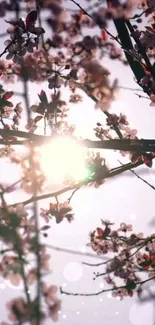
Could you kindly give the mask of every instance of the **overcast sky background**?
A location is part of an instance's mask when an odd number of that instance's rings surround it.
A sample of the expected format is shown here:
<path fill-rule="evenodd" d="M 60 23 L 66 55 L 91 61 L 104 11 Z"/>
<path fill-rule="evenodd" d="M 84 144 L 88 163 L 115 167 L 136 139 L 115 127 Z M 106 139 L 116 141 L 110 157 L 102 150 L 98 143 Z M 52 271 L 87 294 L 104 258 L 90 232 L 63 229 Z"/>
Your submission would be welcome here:
<path fill-rule="evenodd" d="M 150 221 L 155 216 L 154 191 L 135 177 L 131 172 L 126 172 L 121 176 L 110 179 L 97 189 L 92 188 L 82 189 L 76 193 L 72 200 L 72 204 L 75 215 L 75 220 L 70 224 L 65 221 L 57 225 L 53 220 L 52 225 L 47 241 L 52 245 L 68 248 L 84 252 L 92 252 L 86 247 L 89 232 L 100 225 L 100 218 L 113 220 L 117 227 L 121 221 L 128 223 L 133 223 L 135 232 L 144 232 L 148 234 L 155 231 L 154 227 L 150 225 Z M 62 308 L 59 319 L 58 325 L 66 324 L 69 325 L 83 325 L 87 324 L 92 325 L 99 323 L 110 325 L 117 323 L 119 325 L 153 325 L 153 306 L 151 302 L 144 305 L 140 305 L 136 298 L 126 298 L 122 301 L 112 298 L 110 294 L 105 294 L 94 297 L 75 297 L 61 296 L 62 302 Z M 67 291 L 86 293 L 98 291 L 104 286 L 100 278 L 93 282 L 93 272 L 100 269 L 83 266 L 81 261 L 96 262 L 100 260 L 58 252 L 52 251 L 52 272 L 48 278 L 50 283 L 64 286 Z M 118 99 L 112 105 L 111 112 L 116 113 L 122 112 L 127 115 L 131 127 L 137 129 L 139 138 L 155 138 L 155 108 L 149 107 L 149 101 L 143 99 L 139 99 L 133 92 L 124 90 L 120 92 Z M 103 114 L 99 111 L 95 111 L 93 101 L 84 95 L 82 104 L 72 107 L 72 119 L 85 127 L 85 132 L 89 134 L 94 126 L 96 122 L 101 122 L 103 118 Z M 137 88 L 132 73 L 128 67 L 123 67 L 117 62 L 103 59 L 103 65 L 108 68 L 112 72 L 112 76 L 119 78 L 120 85 L 130 87 Z M 6 319 L 7 313 L 4 303 L 14 296 L 20 295 L 20 290 L 11 286 L 4 280 L 0 278 L 0 299 L 1 313 L 0 320 Z M 19 179 L 19 171 L 15 165 L 11 165 L 6 161 L 1 161 L 1 182 L 13 182 Z M 135 170 L 155 186 L 155 168 L 150 169 L 146 167 L 140 167 Z M 122 162 L 129 161 L 122 158 L 116 153 L 112 153 L 105 151 L 104 153 L 113 166 L 118 166 L 118 156 Z M 39 85 L 30 85 L 30 100 L 33 105 L 37 100 L 37 94 L 40 89 Z M 9 202 L 19 201 L 25 199 L 25 194 L 19 192 L 15 197 L 12 195 L 7 197 Z M 5 32 L 6 28 L 6 24 L 0 18 L 0 30 Z M 49 200 L 43 200 L 38 207 L 48 207 Z M 8 85 L 8 87 L 20 91 L 20 84 L 13 86 Z M 67 199 L 70 194 L 64 194 L 61 199 Z M 115 34 L 114 26 L 110 26 L 110 30 Z M 0 44 L 0 50 L 3 51 L 3 41 Z M 16 102 L 21 101 L 21 98 L 15 98 Z M 68 0 L 68 5 L 73 8 L 73 4 L 71 5 Z M 47 320 L 47 324 L 51 324 L 51 320 Z M 81 5 L 86 3 L 79 0 Z M 41 239 L 45 242 L 45 238 Z"/>

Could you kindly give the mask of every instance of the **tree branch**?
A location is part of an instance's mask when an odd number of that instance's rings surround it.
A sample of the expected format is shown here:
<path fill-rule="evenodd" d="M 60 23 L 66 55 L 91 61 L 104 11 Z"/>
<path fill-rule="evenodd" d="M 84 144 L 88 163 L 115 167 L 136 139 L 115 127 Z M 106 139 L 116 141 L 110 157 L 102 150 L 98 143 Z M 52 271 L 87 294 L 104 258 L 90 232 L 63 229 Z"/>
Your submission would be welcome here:
<path fill-rule="evenodd" d="M 134 171 L 130 169 L 131 174 L 132 173 L 139 179 L 150 187 L 154 190 L 155 190 L 155 187 L 147 181 L 140 176 Z M 125 165 L 120 161 L 118 160 L 119 163 L 123 166 Z"/>
<path fill-rule="evenodd" d="M 70 296 L 97 296 L 103 293 L 107 292 L 111 292 L 121 289 L 126 289 L 129 287 L 126 285 L 122 285 L 122 286 L 110 288 L 108 289 L 104 289 L 95 293 L 74 293 L 68 292 L 63 290 L 61 286 L 60 288 L 60 292 L 63 294 Z M 142 281 L 135 282 L 135 285 L 142 285 L 155 279 L 155 276 L 152 277 Z"/>
<path fill-rule="evenodd" d="M 47 248 L 60 252 L 66 253 L 74 255 L 83 256 L 85 256 L 96 259 L 102 259 L 102 260 L 104 259 L 105 261 L 105 257 L 100 256 L 95 254 L 88 253 L 84 253 L 77 251 L 65 248 L 61 248 L 57 246 L 44 244 L 42 245 L 46 245 Z M 108 261 L 104 262 L 107 263 L 107 262 Z"/>
<path fill-rule="evenodd" d="M 92 141 L 87 139 L 79 140 L 72 136 L 69 137 L 78 143 L 77 144 L 81 145 L 88 148 L 101 149 L 117 150 L 128 151 L 132 151 L 144 153 L 145 152 L 155 152 L 155 140 L 151 139 L 119 139 Z M 9 137 L 17 137 L 24 138 L 28 140 L 32 143 L 36 145 L 41 145 L 49 143 L 56 138 L 60 137 L 62 137 L 57 135 L 47 136 L 34 134 L 22 131 L 10 130 L 1 129 L 0 132 L 0 136 L 4 137 L 3 141 L 9 142 Z M 10 145 L 11 143 L 11 138 L 10 140 Z"/>
<path fill-rule="evenodd" d="M 81 187 L 86 185 L 92 182 L 94 182 L 97 180 L 92 178 L 90 179 L 92 180 L 85 180 L 77 184 L 70 186 L 68 186 L 58 191 L 41 195 L 37 196 L 34 197 L 34 196 L 27 200 L 22 202 L 19 202 L 13 205 L 16 205 L 20 203 L 24 205 L 25 206 L 34 202 L 45 199 L 58 196 L 62 194 L 71 190 L 78 189 Z M 129 163 L 121 167 L 119 167 L 112 169 L 105 175 L 104 173 L 100 175 L 100 179 L 104 179 L 120 175 L 122 173 L 131 169 L 131 168 L 135 168 L 143 164 L 143 161 L 141 160 L 135 163 L 136 164 Z M 99 179 L 99 174 L 98 177 L 97 179 Z"/>

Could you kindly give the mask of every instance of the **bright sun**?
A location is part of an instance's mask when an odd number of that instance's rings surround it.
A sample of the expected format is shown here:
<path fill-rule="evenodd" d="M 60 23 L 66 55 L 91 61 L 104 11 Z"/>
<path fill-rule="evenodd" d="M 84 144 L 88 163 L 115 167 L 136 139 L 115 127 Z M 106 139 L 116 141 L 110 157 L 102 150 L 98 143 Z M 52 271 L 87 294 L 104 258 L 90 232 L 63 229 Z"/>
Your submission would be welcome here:
<path fill-rule="evenodd" d="M 56 184 L 60 184 L 64 182 L 68 178 L 72 178 L 74 181 L 78 181 L 82 180 L 88 176 L 88 170 L 85 163 L 85 148 L 76 143 L 77 142 L 67 137 L 58 138 L 47 144 L 37 149 L 39 153 L 40 157 L 40 164 L 44 174 L 50 183 Z"/>

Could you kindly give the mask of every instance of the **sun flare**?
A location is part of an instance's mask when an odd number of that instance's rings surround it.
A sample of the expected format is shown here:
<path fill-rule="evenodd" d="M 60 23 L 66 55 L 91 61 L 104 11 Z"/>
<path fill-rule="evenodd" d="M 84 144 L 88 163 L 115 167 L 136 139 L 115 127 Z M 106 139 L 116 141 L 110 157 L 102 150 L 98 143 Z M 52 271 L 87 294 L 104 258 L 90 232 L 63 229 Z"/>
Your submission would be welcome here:
<path fill-rule="evenodd" d="M 58 138 L 47 144 L 37 149 L 39 153 L 40 165 L 42 169 L 45 176 L 50 183 L 59 184 L 63 183 L 66 180 L 70 178 L 74 181 L 79 181 L 85 179 L 88 175 L 88 169 L 86 168 L 85 157 L 85 148 L 76 143 L 77 142 L 67 137 Z"/>

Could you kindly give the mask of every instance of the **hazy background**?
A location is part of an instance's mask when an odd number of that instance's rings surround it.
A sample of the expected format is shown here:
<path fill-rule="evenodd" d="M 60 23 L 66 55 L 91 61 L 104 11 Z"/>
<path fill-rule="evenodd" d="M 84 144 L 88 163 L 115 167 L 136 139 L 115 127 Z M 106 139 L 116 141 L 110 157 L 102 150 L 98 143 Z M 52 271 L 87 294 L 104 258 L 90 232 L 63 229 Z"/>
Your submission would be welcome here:
<path fill-rule="evenodd" d="M 147 234 L 155 231 L 155 229 L 150 222 L 155 215 L 155 194 L 153 190 L 139 180 L 131 173 L 131 172 L 127 172 L 122 175 L 108 180 L 101 186 L 97 189 L 91 188 L 79 190 L 72 199 L 72 205 L 75 212 L 75 220 L 70 224 L 64 221 L 57 226 L 53 220 L 52 225 L 47 241 L 51 245 L 73 249 L 83 252 L 91 252 L 86 246 L 89 232 L 99 225 L 101 218 L 110 219 L 114 221 L 117 227 L 121 221 L 128 223 L 133 223 L 135 232 L 144 232 Z M 87 324 L 92 325 L 99 323 L 110 325 L 117 323 L 119 325 L 153 325 L 153 306 L 151 302 L 144 305 L 139 305 L 136 298 L 125 298 L 122 302 L 115 298 L 111 298 L 111 294 L 105 294 L 94 297 L 75 297 L 61 296 L 62 302 L 62 308 L 59 319 L 58 325 L 66 324 L 69 325 L 83 325 Z M 100 260 L 59 252 L 52 251 L 52 272 L 48 278 L 50 283 L 61 285 L 72 292 L 96 292 L 104 286 L 101 279 L 93 280 L 93 271 L 98 271 L 102 269 L 88 267 L 81 265 L 81 261 L 96 262 Z M 116 113 L 122 112 L 127 115 L 131 128 L 137 128 L 139 138 L 155 138 L 155 108 L 149 107 L 149 101 L 143 99 L 139 99 L 133 92 L 126 90 L 120 90 L 119 98 L 112 105 L 111 112 Z M 83 95 L 83 103 L 75 106 L 71 109 L 71 116 L 72 120 L 78 122 L 81 128 L 81 132 L 90 134 L 96 122 L 102 122 L 103 114 L 99 111 L 95 111 L 94 104 L 92 100 Z M 112 74 L 111 78 L 118 77 L 121 86 L 137 88 L 137 86 L 133 80 L 133 75 L 129 68 L 108 59 L 103 59 L 103 66 L 108 67 Z M 2 279 L 0 279 L 0 299 L 1 313 L 0 320 L 4 320 L 7 315 L 7 311 L 4 304 L 5 299 L 7 301 L 14 296 L 20 295 L 20 290 L 10 285 Z M 13 182 L 20 178 L 19 172 L 15 165 L 10 166 L 8 162 L 1 161 L 1 182 Z M 150 169 L 145 166 L 136 169 L 137 174 L 138 173 L 155 186 L 155 168 Z M 117 166 L 118 156 L 122 162 L 129 161 L 125 158 L 121 158 L 118 154 L 105 151 L 104 153 L 112 165 Z M 38 100 L 37 95 L 40 89 L 39 85 L 30 85 L 30 100 L 33 105 Z M 26 197 L 21 191 L 16 197 L 12 195 L 8 197 L 9 202 L 19 201 Z M 7 25 L 0 18 L 0 31 L 5 33 Z M 40 207 L 48 207 L 50 200 L 45 200 L 40 203 Z M 14 89 L 20 91 L 20 85 L 8 86 L 8 88 Z M 75 6 L 68 1 L 65 5 L 76 8 Z M 1 38 L 0 49 L 2 51 L 4 46 Z M 112 25 L 108 28 L 115 34 L 114 28 Z M 81 0 L 77 0 L 80 4 L 84 6 L 85 2 Z M 63 198 L 68 198 L 70 194 L 65 194 Z M 22 99 L 16 98 L 16 103 Z M 46 89 L 46 85 L 41 88 Z M 51 320 L 46 323 L 51 324 Z"/>

